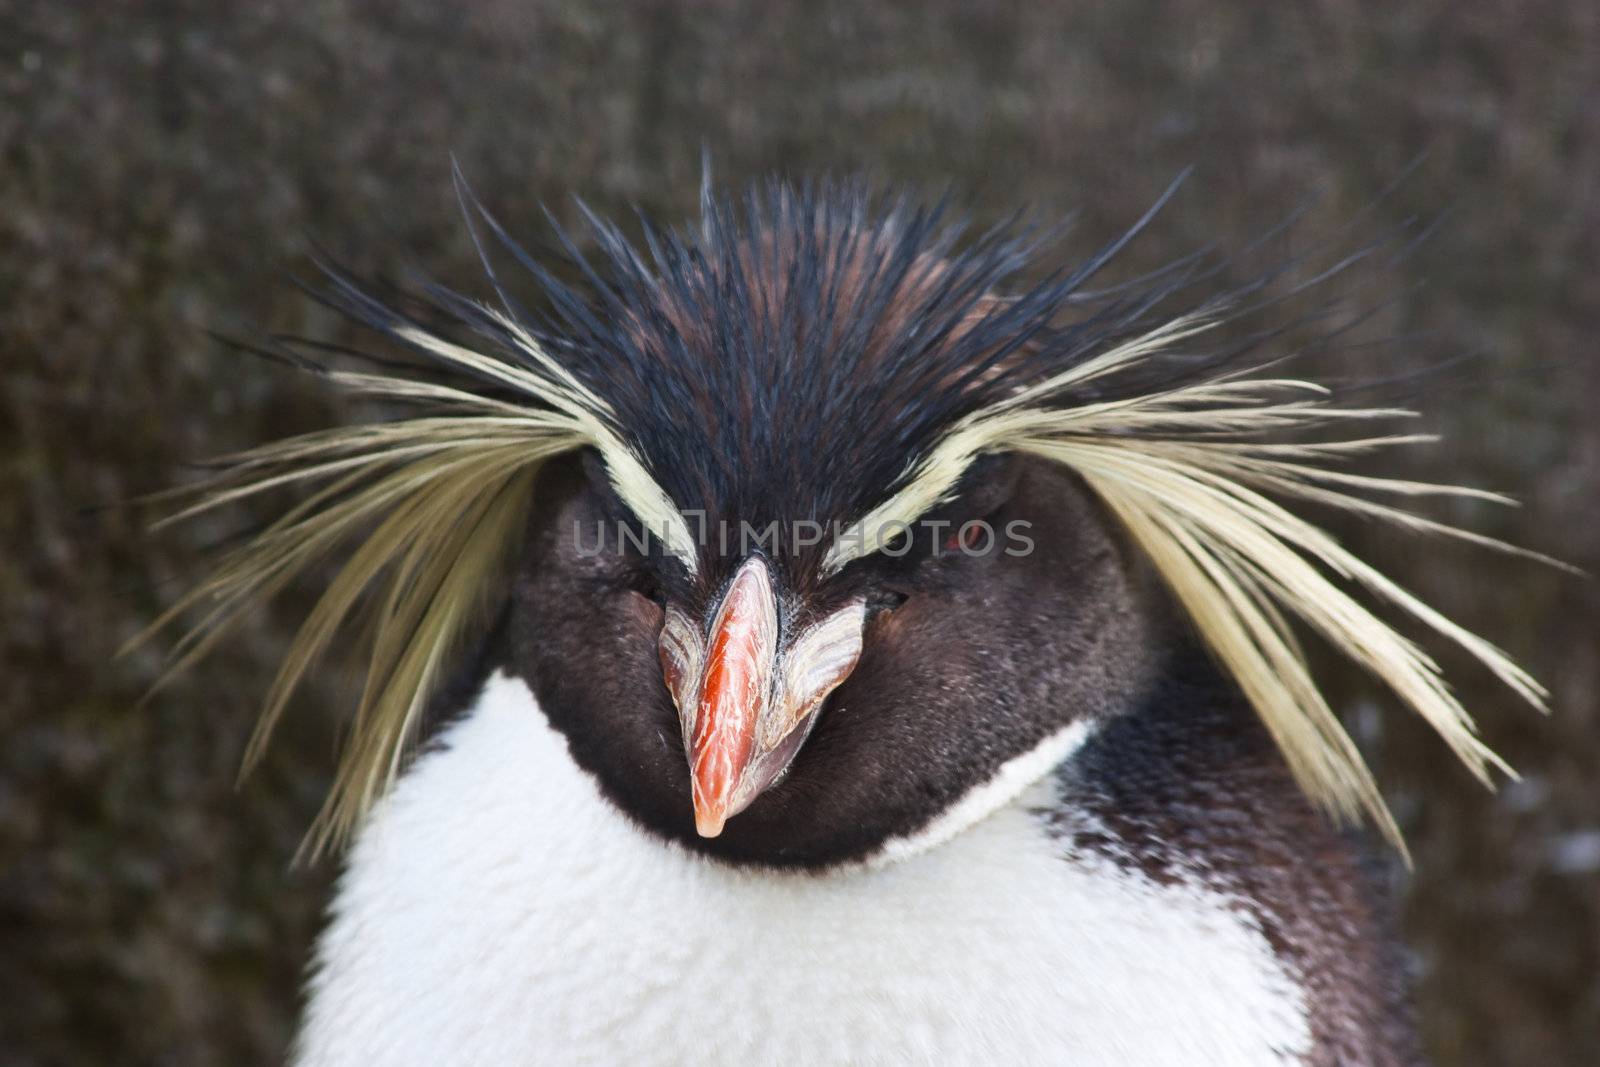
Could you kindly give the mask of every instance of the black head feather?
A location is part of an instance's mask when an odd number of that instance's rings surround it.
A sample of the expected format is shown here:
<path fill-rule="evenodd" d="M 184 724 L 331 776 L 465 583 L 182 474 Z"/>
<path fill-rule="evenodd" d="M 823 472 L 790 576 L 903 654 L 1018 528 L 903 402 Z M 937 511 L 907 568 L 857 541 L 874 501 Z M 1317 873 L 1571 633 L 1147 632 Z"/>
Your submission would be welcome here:
<path fill-rule="evenodd" d="M 1032 475 L 1035 499 L 1004 505 L 1064 529 L 1099 523 L 1092 561 L 1041 552 L 1001 583 L 980 576 L 940 587 L 937 567 L 916 580 L 954 605 L 1009 587 L 1018 601 L 967 623 L 991 628 L 1053 596 L 1061 613 L 1052 638 L 1029 634 L 1033 655 L 1082 672 L 1083 641 L 1107 632 L 1062 585 L 1063 567 L 1103 573 L 1108 589 L 1141 584 L 1111 557 L 1119 536 L 1140 543 L 1236 676 L 1255 679 L 1251 694 L 1312 795 L 1338 812 L 1363 806 L 1383 816 L 1379 797 L 1336 721 L 1309 685 L 1283 610 L 1309 621 L 1403 692 L 1480 771 L 1493 762 L 1429 661 L 1317 574 L 1315 561 L 1347 574 L 1467 647 L 1503 679 L 1537 704 L 1542 691 L 1498 651 L 1452 625 L 1307 525 L 1256 505 L 1261 492 L 1338 506 L 1417 527 L 1483 540 L 1363 499 L 1348 488 L 1419 490 L 1324 469 L 1329 460 L 1372 447 L 1361 439 L 1288 446 L 1265 443 L 1273 431 L 1315 429 L 1395 412 L 1334 408 L 1307 383 L 1227 375 L 1244 354 L 1307 326 L 1315 348 L 1338 344 L 1363 318 L 1337 291 L 1309 309 L 1239 329 L 1238 323 L 1310 291 L 1400 235 L 1342 251 L 1337 242 L 1314 246 L 1229 290 L 1227 256 L 1201 250 L 1132 281 L 1091 289 L 1091 282 L 1172 195 L 1073 270 L 1043 273 L 1037 265 L 1050 234 L 1012 222 L 969 237 L 967 222 L 942 202 L 926 208 L 858 181 L 752 185 L 740 198 L 705 196 L 699 225 L 678 231 L 643 223 L 638 241 L 584 207 L 580 238 L 555 225 L 557 253 L 548 266 L 519 244 L 458 185 L 496 301 L 485 305 L 431 281 L 411 290 L 360 285 L 331 265 L 320 298 L 410 347 L 413 364 L 380 363 L 386 374 L 338 380 L 369 394 L 433 407 L 423 418 L 310 435 L 243 454 L 186 515 L 292 482 L 332 481 L 227 562 L 174 612 L 220 594 L 224 622 L 388 506 L 395 543 L 356 553 L 340 594 L 287 665 L 263 722 L 268 730 L 282 698 L 349 610 L 353 587 L 388 575 L 419 620 L 416 633 L 383 634 L 413 674 L 374 665 L 383 714 L 358 713 L 358 752 L 334 805 L 336 829 L 353 826 L 398 766 L 427 687 L 482 601 L 492 600 L 489 557 L 511 551 L 527 496 L 494 509 L 492 530 L 452 530 L 462 505 L 428 466 L 437 458 L 475 472 L 488 494 L 528 493 L 541 463 L 563 452 L 595 447 L 619 497 L 592 476 L 568 501 L 572 516 L 609 508 L 684 534 L 671 551 L 623 561 L 610 573 L 570 560 L 589 594 L 528 608 L 529 619 L 573 607 L 589 646 L 610 638 L 600 600 L 639 592 L 629 569 L 665 587 L 661 600 L 702 608 L 738 563 L 749 543 L 715 536 L 693 539 L 674 510 L 695 516 L 699 529 L 771 531 L 776 584 L 798 612 L 872 588 L 893 592 L 895 569 L 847 567 L 826 539 L 800 543 L 802 525 L 834 531 L 909 499 L 922 508 L 958 497 L 963 475 L 985 451 L 1017 453 L 1073 471 L 1082 485 Z M 1036 741 L 1059 715 L 1094 698 L 1063 681 L 1063 690 L 1016 721 L 1013 741 Z M 882 685 L 884 702 L 904 704 L 909 731 L 927 702 L 890 700 L 903 674 L 924 668 L 920 647 L 854 684 Z M 521 303 L 503 283 L 478 229 L 485 227 L 539 290 Z M 408 585 L 406 567 L 425 561 L 452 594 L 435 602 Z M 1006 647 L 984 652 L 986 691 L 1018 679 L 997 669 Z M 652 639 L 628 652 L 641 679 L 657 670 Z M 952 721 L 984 711 L 969 698 L 950 708 Z M 1014 750 L 1010 742 L 984 754 L 980 771 Z M 973 775 L 951 772 L 940 779 L 953 791 Z M 1142 626 L 1145 605 L 1118 602 Z M 933 466 L 928 458 L 947 445 L 953 459 Z M 1483 495 L 1458 487 L 1423 487 L 1452 495 Z M 1234 329 L 1202 333 L 1201 325 L 1229 321 Z M 1124 663 L 1126 649 L 1106 653 L 1105 664 Z"/>
<path fill-rule="evenodd" d="M 706 195 L 699 224 L 674 231 L 643 221 L 637 242 L 585 207 L 581 239 L 552 221 L 559 253 L 551 266 L 535 257 L 459 184 L 469 224 L 481 223 L 539 286 L 533 309 L 509 294 L 481 240 L 478 245 L 499 306 L 492 310 L 439 284 L 426 283 L 419 292 L 362 288 L 333 267 L 323 299 L 388 333 L 410 326 L 439 336 L 470 332 L 472 345 L 510 361 L 525 360 L 504 320 L 522 328 L 608 404 L 613 428 L 639 455 L 669 498 L 709 529 L 776 526 L 791 581 L 809 583 L 825 547 L 787 543 L 799 520 L 835 529 L 858 518 L 893 492 L 921 456 L 960 419 L 1172 317 L 1171 302 L 1220 273 L 1226 260 L 1202 250 L 1132 282 L 1091 291 L 1088 284 L 1175 193 L 1182 175 L 1144 217 L 1077 267 L 1040 277 L 1036 261 L 1054 234 L 1013 220 L 968 238 L 970 224 L 943 201 L 925 208 L 906 196 L 879 195 L 863 180 L 755 184 L 738 197 Z M 1109 385 L 1102 380 L 1054 403 L 1142 393 L 1206 373 L 1271 336 L 1263 331 L 1216 350 L 1157 359 Z M 1222 307 L 1260 293 L 1272 277 L 1184 307 Z M 713 583 L 719 572 L 715 537 L 702 544 L 702 579 Z M 473 386 L 494 395 L 494 382 Z"/>

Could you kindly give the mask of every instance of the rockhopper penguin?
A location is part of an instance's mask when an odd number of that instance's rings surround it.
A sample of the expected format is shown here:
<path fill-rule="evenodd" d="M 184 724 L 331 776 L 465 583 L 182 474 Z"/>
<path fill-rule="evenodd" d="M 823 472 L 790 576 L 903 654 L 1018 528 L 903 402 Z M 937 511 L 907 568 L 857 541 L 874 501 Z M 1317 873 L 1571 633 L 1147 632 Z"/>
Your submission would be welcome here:
<path fill-rule="evenodd" d="M 463 189 L 463 203 L 488 274 L 481 300 L 423 282 L 416 291 L 361 287 L 330 266 L 322 298 L 388 339 L 388 352 L 329 368 L 312 342 L 284 342 L 294 363 L 383 408 L 382 418 L 256 447 L 177 495 L 182 518 L 289 485 L 299 502 L 232 551 L 163 621 L 208 609 L 174 653 L 182 668 L 253 606 L 337 550 L 344 561 L 290 649 L 251 750 L 256 755 L 295 687 L 333 639 L 362 632 L 368 671 L 334 789 L 310 843 L 352 845 L 316 958 L 294 1060 L 308 1067 L 405 1064 L 1400 1064 L 1417 1059 L 1387 914 L 1348 822 L 1363 812 L 1399 843 L 1370 775 L 1308 673 L 1299 638 L 1315 634 L 1383 680 L 1480 775 L 1496 763 L 1427 654 L 1374 613 L 1382 607 L 1458 644 L 1536 705 L 1543 691 L 1493 647 L 1418 601 L 1292 509 L 1304 503 L 1479 541 L 1395 506 L 1411 495 L 1487 493 L 1360 475 L 1347 461 L 1418 438 L 1365 426 L 1404 413 L 1350 405 L 1277 363 L 1286 325 L 1337 333 L 1336 299 L 1281 324 L 1282 294 L 1345 275 L 1297 261 L 1230 290 L 1217 259 L 1200 254 L 1115 286 L 1096 278 L 1150 216 L 1079 266 L 1039 279 L 1042 239 L 1004 228 L 969 237 L 947 212 L 849 183 L 768 184 L 727 200 L 707 194 L 696 226 L 629 238 L 595 215 L 551 257 L 531 256 Z"/>

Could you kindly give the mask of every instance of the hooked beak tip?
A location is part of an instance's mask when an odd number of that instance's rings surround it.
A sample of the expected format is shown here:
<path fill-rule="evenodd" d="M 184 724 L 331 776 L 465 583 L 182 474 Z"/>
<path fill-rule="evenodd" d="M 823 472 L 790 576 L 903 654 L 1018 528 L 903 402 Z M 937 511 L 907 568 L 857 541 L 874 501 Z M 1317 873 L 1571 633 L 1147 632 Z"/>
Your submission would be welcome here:
<path fill-rule="evenodd" d="M 705 840 L 721 836 L 726 822 L 782 777 L 815 721 L 824 698 L 851 673 L 861 652 L 865 604 L 857 598 L 798 633 L 780 658 L 778 603 L 765 559 L 754 555 L 741 565 L 717 606 L 707 636 L 684 612 L 668 608 L 658 644 L 663 676 L 678 711 L 688 761 L 696 833 Z"/>
<path fill-rule="evenodd" d="M 695 820 L 697 833 L 703 838 L 714 838 L 720 835 L 726 822 L 726 812 L 719 808 L 701 808 L 697 806 L 695 812 Z"/>

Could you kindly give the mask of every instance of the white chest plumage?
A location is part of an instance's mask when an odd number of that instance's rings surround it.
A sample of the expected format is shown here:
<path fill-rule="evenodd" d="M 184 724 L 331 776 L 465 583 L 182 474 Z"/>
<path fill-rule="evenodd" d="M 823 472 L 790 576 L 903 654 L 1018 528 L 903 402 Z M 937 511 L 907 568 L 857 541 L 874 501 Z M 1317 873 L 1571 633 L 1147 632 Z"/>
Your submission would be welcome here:
<path fill-rule="evenodd" d="M 306 1067 L 395 1064 L 1115 1064 L 1298 1063 L 1311 1044 L 1303 996 L 1249 918 L 1225 898 L 1200 886 L 1160 886 L 1100 858 L 1072 855 L 1029 809 L 1054 801 L 1052 782 L 1013 781 L 1011 802 L 940 844 L 886 863 L 822 875 L 759 873 L 729 869 L 646 835 L 612 807 L 571 759 L 523 683 L 497 674 L 474 710 L 407 773 L 368 824 L 353 852 L 323 938 L 297 1058 Z"/>

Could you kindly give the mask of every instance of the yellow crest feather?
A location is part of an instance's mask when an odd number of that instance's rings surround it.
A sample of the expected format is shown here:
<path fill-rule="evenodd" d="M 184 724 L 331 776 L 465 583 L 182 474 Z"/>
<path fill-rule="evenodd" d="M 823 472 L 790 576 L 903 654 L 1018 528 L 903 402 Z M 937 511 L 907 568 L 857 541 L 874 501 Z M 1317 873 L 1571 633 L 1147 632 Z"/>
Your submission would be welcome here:
<path fill-rule="evenodd" d="M 1403 496 L 1444 495 L 1510 503 L 1502 496 L 1473 488 L 1355 475 L 1325 466 L 1345 457 L 1432 438 L 1422 435 L 1395 435 L 1292 444 L 1264 440 L 1262 435 L 1413 416 L 1403 409 L 1335 407 L 1326 389 L 1310 382 L 1229 374 L 1147 395 L 1100 403 L 1051 406 L 1064 391 L 1119 373 L 1211 327 L 1207 317 L 1194 315 L 1173 320 L 1093 359 L 965 418 L 911 471 L 904 486 L 837 541 L 826 565 L 833 571 L 879 547 L 870 531 L 894 531 L 946 498 L 973 459 L 986 452 L 1023 452 L 1047 458 L 1077 471 L 1148 556 L 1213 653 L 1245 692 L 1309 797 L 1340 818 L 1366 813 L 1403 853 L 1405 845 L 1360 754 L 1314 683 L 1288 620 L 1296 617 L 1390 688 L 1434 729 L 1474 774 L 1487 782 L 1489 769 L 1510 770 L 1477 736 L 1476 727 L 1430 657 L 1323 573 L 1354 583 L 1460 645 L 1530 704 L 1545 710 L 1546 690 L 1496 647 L 1451 621 L 1338 544 L 1330 535 L 1289 511 L 1269 496 L 1333 506 L 1420 532 L 1443 534 L 1569 569 L 1558 561 L 1355 494 L 1361 491 Z"/>
<path fill-rule="evenodd" d="M 1228 373 L 1123 399 L 1073 404 L 1072 392 L 1139 366 L 1216 325 L 1216 309 L 1177 318 L 964 417 L 911 466 L 899 490 L 853 525 L 823 558 L 825 575 L 881 548 L 882 538 L 945 500 L 975 457 L 1004 450 L 1041 456 L 1076 471 L 1151 560 L 1212 651 L 1253 705 L 1309 797 L 1340 818 L 1366 812 L 1403 851 L 1399 832 L 1358 752 L 1313 681 L 1292 627 L 1296 619 L 1373 674 L 1430 724 L 1476 775 L 1506 767 L 1478 738 L 1473 722 L 1425 652 L 1352 597 L 1340 583 L 1357 585 L 1465 649 L 1526 700 L 1542 710 L 1546 691 L 1498 649 L 1449 620 L 1285 507 L 1281 500 L 1329 505 L 1420 532 L 1442 534 L 1513 552 L 1520 550 L 1359 495 L 1444 495 L 1507 502 L 1480 489 L 1355 475 L 1335 467 L 1350 457 L 1430 438 L 1396 434 L 1283 444 L 1268 435 L 1362 424 L 1412 414 L 1391 409 L 1337 407 L 1325 389 L 1305 381 Z M 223 560 L 204 581 L 161 616 L 137 641 L 193 609 L 207 609 L 173 649 L 162 681 L 206 653 L 248 606 L 272 594 L 342 545 L 355 545 L 295 637 L 269 693 L 245 763 L 256 761 L 291 695 L 337 634 L 363 616 L 371 652 L 351 737 L 310 844 L 314 852 L 346 838 L 397 775 L 429 696 L 456 644 L 484 609 L 485 590 L 508 561 L 525 524 L 537 469 L 554 455 L 586 447 L 598 449 L 617 493 L 655 537 L 693 573 L 696 551 L 682 513 L 612 427 L 610 409 L 511 318 L 484 308 L 522 357 L 514 361 L 483 355 L 408 324 L 393 333 L 435 358 L 533 401 L 522 405 L 399 376 L 334 372 L 328 378 L 356 395 L 425 406 L 417 417 L 310 433 L 226 457 L 223 474 L 172 495 L 192 501 L 163 522 L 173 522 L 286 485 L 312 489 L 305 499 Z"/>
<path fill-rule="evenodd" d="M 399 328 L 397 335 L 444 362 L 506 386 L 538 406 L 514 404 L 444 385 L 396 376 L 331 371 L 327 378 L 357 396 L 425 404 L 427 415 L 318 431 L 222 457 L 223 472 L 209 481 L 157 496 L 192 501 L 157 524 L 167 525 L 282 487 L 316 487 L 305 499 L 243 545 L 224 555 L 210 575 L 128 644 L 138 644 L 179 616 L 201 608 L 204 614 L 174 645 L 156 689 L 209 651 L 248 607 L 275 594 L 310 566 L 351 542 L 355 545 L 297 633 L 279 669 L 246 753 L 245 772 L 258 761 L 289 699 L 331 642 L 353 623 L 362 623 L 370 651 L 354 723 L 330 794 L 307 843 L 313 855 L 346 839 L 396 776 L 439 675 L 464 632 L 482 615 L 487 584 L 504 568 L 526 522 L 536 471 L 550 457 L 587 446 L 599 450 L 620 496 L 664 545 L 692 570 L 695 562 L 687 525 L 630 449 L 610 430 L 607 406 L 509 320 L 488 311 L 513 332 L 526 366 L 486 356 L 416 328 Z"/>

